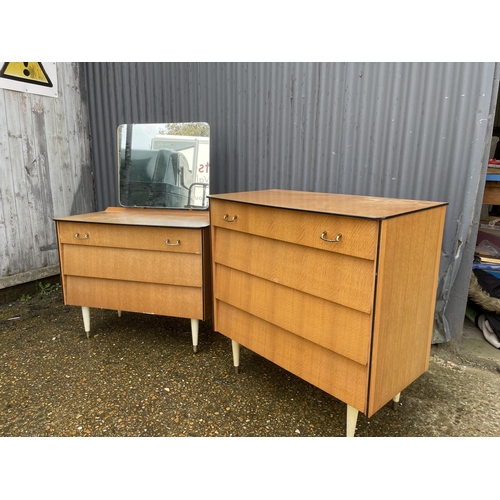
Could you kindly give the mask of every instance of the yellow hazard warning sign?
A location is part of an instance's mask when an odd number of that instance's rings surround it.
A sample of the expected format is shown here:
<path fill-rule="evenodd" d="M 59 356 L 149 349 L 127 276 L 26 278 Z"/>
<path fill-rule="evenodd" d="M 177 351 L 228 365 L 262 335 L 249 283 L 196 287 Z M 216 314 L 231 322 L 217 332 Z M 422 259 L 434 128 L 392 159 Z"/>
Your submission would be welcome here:
<path fill-rule="evenodd" d="M 51 87 L 52 83 L 44 69 L 42 63 L 38 62 L 6 62 L 0 70 L 0 77 L 13 79 L 18 81 L 22 81 L 34 84 Z"/>
<path fill-rule="evenodd" d="M 57 97 L 57 81 L 55 67 L 55 63 L 29 62 L 4 62 L 0 64 L 0 88 L 4 88 L 24 92 L 33 93 Z"/>

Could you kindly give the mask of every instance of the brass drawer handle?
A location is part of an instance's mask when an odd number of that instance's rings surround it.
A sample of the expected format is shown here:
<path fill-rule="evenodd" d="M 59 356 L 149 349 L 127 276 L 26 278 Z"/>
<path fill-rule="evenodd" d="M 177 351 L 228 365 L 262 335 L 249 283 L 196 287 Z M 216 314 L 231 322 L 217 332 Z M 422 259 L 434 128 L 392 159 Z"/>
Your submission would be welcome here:
<path fill-rule="evenodd" d="M 225 214 L 223 217 L 223 220 L 227 222 L 236 222 L 234 221 L 238 218 L 237 217 L 235 214 L 232 218 L 233 219 L 229 219 L 229 214 Z"/>
<path fill-rule="evenodd" d="M 337 234 L 335 238 L 336 239 L 328 239 L 326 238 L 327 234 L 327 231 L 324 231 L 320 236 L 320 237 L 323 241 L 330 242 L 339 242 L 342 236 L 341 232 Z"/>
<path fill-rule="evenodd" d="M 168 239 L 165 241 L 166 245 L 171 246 L 179 246 L 180 242 L 180 240 L 177 240 L 176 243 L 170 243 L 170 240 Z"/>
<path fill-rule="evenodd" d="M 78 239 L 82 240 L 87 239 L 89 238 L 89 234 L 87 232 L 82 238 L 79 233 L 75 233 L 74 237 L 77 239 Z"/>

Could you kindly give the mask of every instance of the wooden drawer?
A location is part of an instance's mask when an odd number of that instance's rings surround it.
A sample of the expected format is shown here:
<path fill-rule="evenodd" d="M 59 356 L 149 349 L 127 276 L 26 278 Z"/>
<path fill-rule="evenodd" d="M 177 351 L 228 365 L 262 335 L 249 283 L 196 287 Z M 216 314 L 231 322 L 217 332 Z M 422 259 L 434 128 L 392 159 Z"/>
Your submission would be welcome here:
<path fill-rule="evenodd" d="M 373 261 L 325 251 L 253 235 L 237 231 L 231 231 L 221 227 L 216 227 L 214 237 L 215 249 L 213 257 L 214 262 L 288 287 L 345 306 L 370 314 L 372 310 L 375 281 L 375 266 Z M 216 267 L 214 279 L 218 279 Z"/>
<path fill-rule="evenodd" d="M 216 315 L 219 319 L 217 327 L 219 332 L 225 335 L 276 364 L 363 412 L 366 410 L 368 379 L 368 367 L 341 356 L 323 347 L 284 330 L 223 302 L 216 301 Z"/>
<path fill-rule="evenodd" d="M 64 275 L 82 276 L 118 280 L 200 287 L 202 286 L 202 256 L 194 254 L 133 249 L 101 247 L 81 245 L 63 245 L 63 260 L 62 267 Z"/>
<path fill-rule="evenodd" d="M 212 199 L 210 205 L 211 225 L 242 232 L 253 234 L 332 252 L 374 260 L 376 255 L 379 225 L 379 221 L 374 220 L 301 211 L 296 211 L 221 200 Z M 334 241 L 340 233 L 339 241 L 328 242 L 320 237 Z"/>
<path fill-rule="evenodd" d="M 203 294 L 202 288 L 156 284 L 154 283 L 135 282 L 75 276 L 66 276 L 67 283 L 66 304 L 71 305 L 109 309 L 150 314 L 190 318 L 204 319 Z"/>
<path fill-rule="evenodd" d="M 201 230 L 172 227 L 131 226 L 67 221 L 57 221 L 59 244 L 65 244 L 120 248 L 154 250 L 161 251 L 202 254 L 202 243 Z"/>
<path fill-rule="evenodd" d="M 351 309 L 297 290 L 220 265 L 216 265 L 216 279 L 214 292 L 216 299 L 248 313 L 254 316 L 361 364 L 367 365 L 370 346 L 372 318 L 370 314 Z"/>

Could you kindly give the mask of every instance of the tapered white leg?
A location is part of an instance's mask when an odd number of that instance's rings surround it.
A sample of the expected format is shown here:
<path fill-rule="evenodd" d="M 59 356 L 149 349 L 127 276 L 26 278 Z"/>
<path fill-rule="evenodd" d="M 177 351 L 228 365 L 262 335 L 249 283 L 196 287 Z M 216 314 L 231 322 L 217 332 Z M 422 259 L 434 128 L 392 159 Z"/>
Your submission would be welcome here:
<path fill-rule="evenodd" d="M 393 399 L 393 409 L 396 410 L 399 408 L 399 402 L 401 394 L 402 393 L 398 393 Z"/>
<path fill-rule="evenodd" d="M 118 317 L 121 317 L 122 311 L 120 310 L 117 311 Z"/>
<path fill-rule="evenodd" d="M 232 341 L 232 346 L 233 360 L 236 374 L 237 373 L 239 373 L 240 355 L 240 344 L 233 340 Z"/>
<path fill-rule="evenodd" d="M 89 338 L 90 328 L 90 308 L 85 306 L 82 306 L 82 313 L 84 325 L 85 333 L 86 331 L 87 338 Z"/>
<path fill-rule="evenodd" d="M 346 436 L 349 437 L 354 437 L 356 426 L 357 419 L 358 415 L 358 410 L 355 408 L 349 405 L 347 405 L 347 415 Z"/>
<path fill-rule="evenodd" d="M 192 336 L 193 350 L 196 354 L 198 347 L 199 325 L 199 320 L 197 319 L 191 319 L 191 326 Z"/>

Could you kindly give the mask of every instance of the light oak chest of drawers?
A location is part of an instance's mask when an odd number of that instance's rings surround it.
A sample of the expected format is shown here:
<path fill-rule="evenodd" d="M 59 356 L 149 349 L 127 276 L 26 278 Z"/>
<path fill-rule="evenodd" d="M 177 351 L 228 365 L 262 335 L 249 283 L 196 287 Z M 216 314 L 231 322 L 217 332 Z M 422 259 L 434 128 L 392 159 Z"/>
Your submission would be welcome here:
<path fill-rule="evenodd" d="M 197 211 L 110 207 L 106 211 L 65 217 L 56 219 L 64 303 L 82 307 L 85 329 L 88 336 L 90 329 L 89 308 L 100 308 L 187 318 L 191 319 L 193 350 L 197 351 L 199 320 L 205 320 L 212 315 L 212 295 L 209 216 L 208 211 Z"/>
<path fill-rule="evenodd" d="M 214 329 L 232 339 L 234 363 L 238 369 L 240 344 L 318 387 L 347 404 L 347 434 L 353 436 L 358 410 L 369 417 L 391 400 L 398 401 L 400 392 L 428 369 L 446 203 L 276 190 L 210 195 L 214 299 Z"/>

